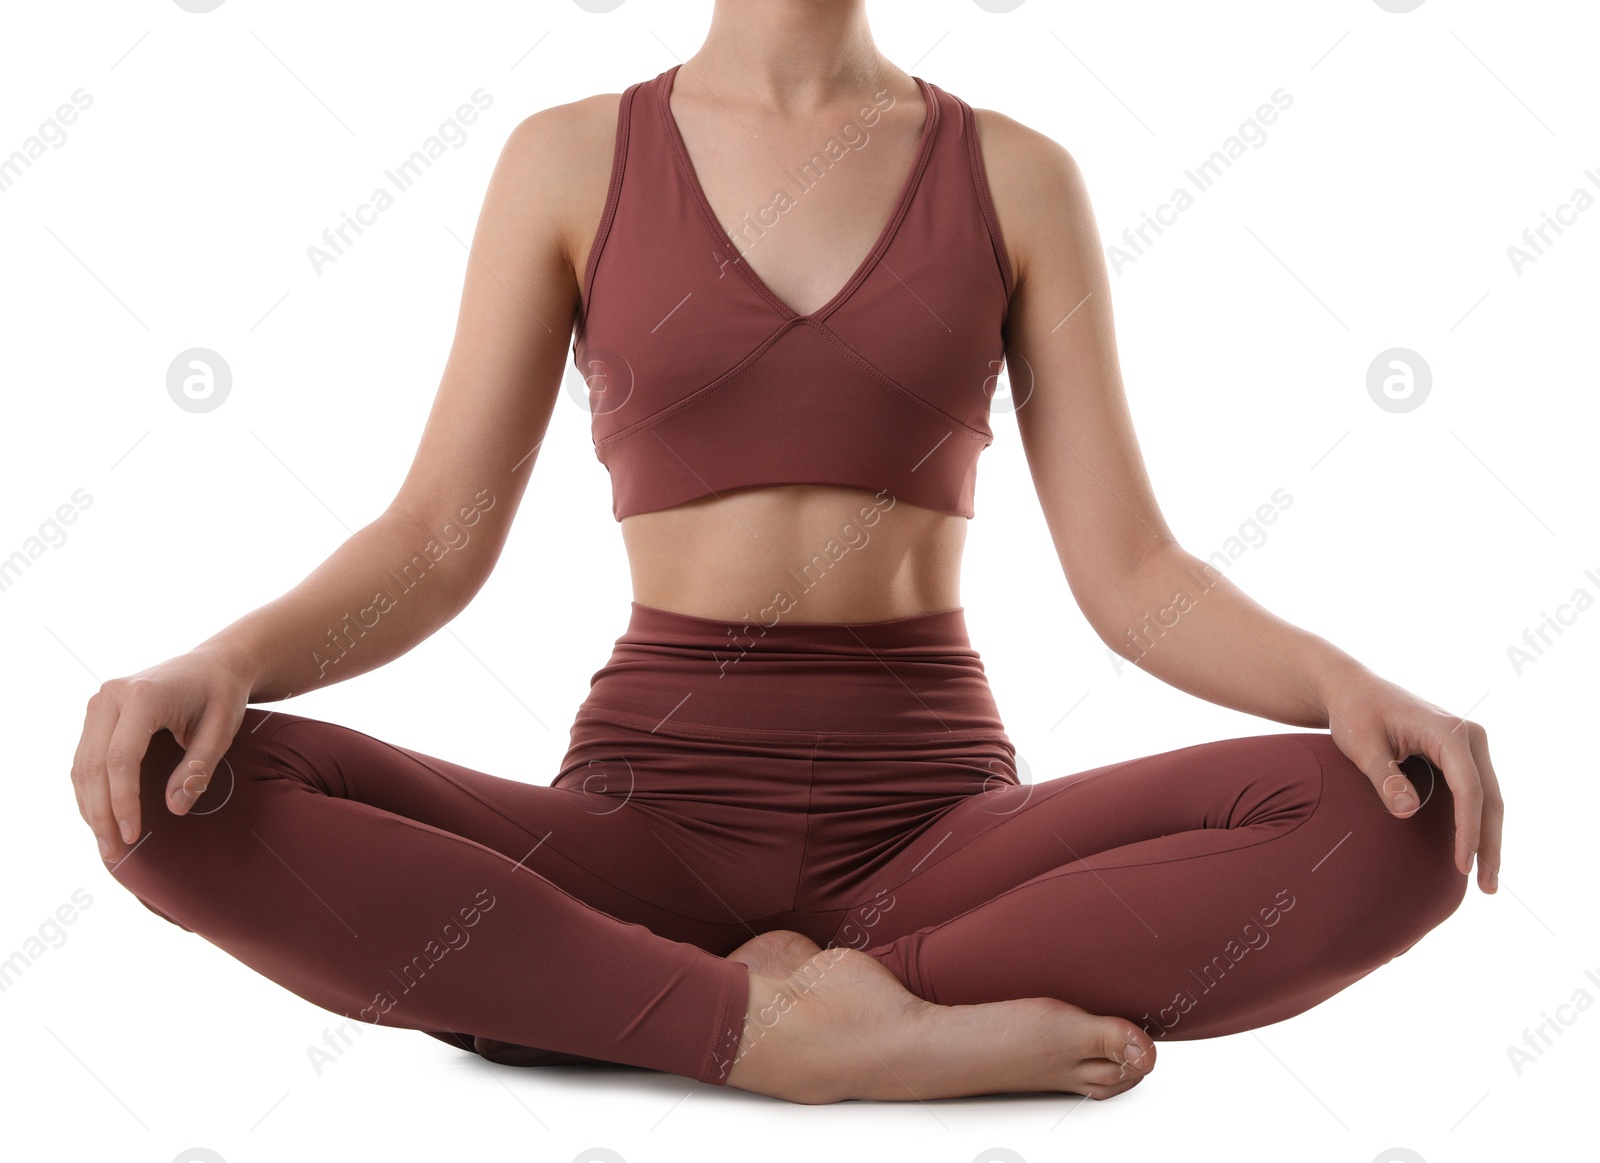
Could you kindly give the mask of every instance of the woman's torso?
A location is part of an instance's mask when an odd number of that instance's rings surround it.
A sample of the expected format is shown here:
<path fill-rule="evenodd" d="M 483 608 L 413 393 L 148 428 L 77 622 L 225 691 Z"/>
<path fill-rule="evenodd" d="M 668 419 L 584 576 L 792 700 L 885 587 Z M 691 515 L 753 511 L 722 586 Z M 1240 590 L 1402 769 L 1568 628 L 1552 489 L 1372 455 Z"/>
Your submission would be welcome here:
<path fill-rule="evenodd" d="M 968 517 L 919 506 L 886 490 L 827 484 L 780 484 L 728 488 L 656 511 L 631 513 L 620 521 L 637 603 L 698 616 L 862 623 L 960 607 L 959 577 Z M 853 155 L 784 210 L 778 226 L 743 244 L 741 254 L 767 289 L 794 312 L 807 315 L 833 298 L 861 264 L 918 157 L 927 112 L 915 80 L 902 73 L 885 80 L 876 101 L 884 110 L 873 129 L 870 148 Z M 788 125 L 738 106 L 728 109 L 685 68 L 671 86 L 670 109 L 704 195 L 719 223 L 737 223 L 743 214 L 772 203 L 775 182 L 862 103 L 820 113 L 803 125 Z M 583 303 L 583 277 L 607 201 L 618 121 L 618 96 L 608 94 L 578 103 L 584 124 L 566 234 L 568 251 Z M 751 438 L 783 439 L 783 435 L 752 433 Z"/>

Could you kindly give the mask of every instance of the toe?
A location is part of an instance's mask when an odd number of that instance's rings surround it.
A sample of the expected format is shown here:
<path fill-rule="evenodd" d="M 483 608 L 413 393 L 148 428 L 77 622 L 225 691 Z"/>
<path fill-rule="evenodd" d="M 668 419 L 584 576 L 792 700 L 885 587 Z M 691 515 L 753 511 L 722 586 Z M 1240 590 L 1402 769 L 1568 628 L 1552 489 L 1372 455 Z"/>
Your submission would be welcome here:
<path fill-rule="evenodd" d="M 1126 1081 L 1128 1073 L 1121 1064 L 1104 1059 L 1092 1059 L 1081 1063 L 1074 1072 L 1075 1078 L 1085 1089 L 1107 1089 Z"/>
<path fill-rule="evenodd" d="M 1122 1019 L 1106 1019 L 1102 1025 L 1100 1055 L 1115 1064 L 1126 1066 L 1128 1075 L 1148 1073 L 1154 1064 L 1156 1051 L 1153 1041 L 1144 1033 Z"/>
<path fill-rule="evenodd" d="M 1097 1101 L 1101 1101 L 1122 1094 L 1142 1081 L 1142 1076 L 1133 1076 L 1116 1083 L 1108 1085 L 1085 1084 L 1081 1091 L 1086 1096 Z"/>
<path fill-rule="evenodd" d="M 1133 1069 L 1121 1063 L 1100 1059 L 1084 1062 L 1077 1071 L 1078 1084 L 1073 1088 L 1091 1098 L 1101 1100 L 1121 1094 L 1143 1081 L 1146 1072 Z"/>

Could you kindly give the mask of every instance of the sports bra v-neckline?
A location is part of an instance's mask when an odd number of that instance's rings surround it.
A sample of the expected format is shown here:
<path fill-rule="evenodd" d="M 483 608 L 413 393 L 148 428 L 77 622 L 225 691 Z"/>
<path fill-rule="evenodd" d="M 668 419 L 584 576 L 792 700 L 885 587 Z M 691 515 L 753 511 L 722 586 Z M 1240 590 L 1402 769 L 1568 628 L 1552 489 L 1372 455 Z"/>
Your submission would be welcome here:
<path fill-rule="evenodd" d="M 780 204 L 742 216 L 730 236 L 711 208 L 668 105 L 677 65 L 623 90 L 606 204 L 586 261 L 573 352 L 574 366 L 583 379 L 596 455 L 611 475 L 613 517 L 622 519 L 747 487 L 831 484 L 875 493 L 879 510 L 862 509 L 861 525 L 873 526 L 882 510 L 899 503 L 971 518 L 978 454 L 993 441 L 989 405 L 1005 356 L 1005 327 L 1015 283 L 993 208 L 971 106 L 932 82 L 915 78 L 926 107 L 920 142 L 889 214 L 862 260 L 824 304 L 803 315 L 782 301 L 741 254 L 779 221 Z M 866 142 L 885 109 L 865 104 L 804 163 L 777 175 L 797 196 Z"/>
<path fill-rule="evenodd" d="M 856 286 L 871 273 L 891 243 L 913 199 L 929 159 L 936 136 L 940 107 L 923 78 L 913 76 L 924 103 L 925 115 L 914 160 L 901 186 L 888 218 L 862 261 L 829 299 L 812 311 L 800 313 L 780 297 L 741 255 L 717 217 L 692 162 L 669 101 L 681 63 L 668 68 L 657 91 L 659 110 L 678 169 L 703 221 L 715 241 L 749 285 L 791 321 L 810 322 L 824 319 L 855 290 Z"/>

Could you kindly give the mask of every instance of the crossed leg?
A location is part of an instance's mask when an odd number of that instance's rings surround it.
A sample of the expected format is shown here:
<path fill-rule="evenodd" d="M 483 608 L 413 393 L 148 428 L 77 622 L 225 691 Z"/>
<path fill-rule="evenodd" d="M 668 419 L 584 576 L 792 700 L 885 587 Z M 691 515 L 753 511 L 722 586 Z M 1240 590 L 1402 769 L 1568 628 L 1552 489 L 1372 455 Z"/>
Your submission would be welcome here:
<path fill-rule="evenodd" d="M 732 928 L 651 904 L 648 881 L 687 875 L 651 837 L 649 819 L 617 810 L 596 826 L 595 805 L 582 793 L 485 776 L 321 720 L 251 710 L 214 781 L 189 816 L 171 816 L 161 792 L 182 751 L 166 731 L 153 738 L 140 785 L 145 836 L 112 873 L 156 914 L 197 933 L 318 1006 L 468 1044 L 467 1030 L 490 1043 L 642 1066 L 723 1084 L 749 999 L 750 969 L 707 950 L 732 948 Z M 895 887 L 864 955 L 918 997 L 944 1006 L 1051 998 L 1142 1026 L 1151 1039 L 1210 1037 L 1280 1020 L 1321 1001 L 1411 945 L 1458 906 L 1467 880 L 1451 866 L 1451 796 L 1419 758 L 1406 764 L 1425 801 L 1411 820 L 1395 820 L 1325 734 L 1225 740 L 1132 760 L 1034 785 L 1005 788 L 959 801 L 882 872 Z M 974 1047 L 992 1043 L 996 1009 L 939 1011 L 939 1020 L 989 1023 L 968 1032 Z M 1112 1093 L 1115 1054 L 1106 1050 L 1099 1086 Z M 829 985 L 871 984 L 850 966 Z M 977 1093 L 966 1079 L 952 1079 L 947 1093 Z"/>
<path fill-rule="evenodd" d="M 1453 799 L 1447 786 L 1421 755 L 1402 763 L 1425 802 L 1409 819 L 1392 818 L 1365 776 L 1324 733 L 1287 733 L 1208 742 L 1032 784 L 990 790 L 958 803 L 883 872 L 883 882 L 898 886 L 876 903 L 869 954 L 919 997 L 947 1006 L 1047 996 L 1134 1022 L 1155 1040 L 1202 1038 L 1237 1032 L 1288 1018 L 1324 1000 L 1402 952 L 1453 912 L 1465 895 L 1467 877 L 1453 867 Z"/>
<path fill-rule="evenodd" d="M 701 946 L 728 943 L 728 932 L 653 905 L 636 891 L 641 884 L 683 876 L 682 868 L 631 813 L 597 815 L 592 796 L 491 776 L 389 744 L 335 723 L 249 708 L 224 763 L 189 814 L 175 817 L 164 803 L 164 787 L 183 750 L 165 729 L 153 736 L 140 774 L 142 837 L 111 873 L 153 912 L 202 937 L 314 1004 L 359 1020 L 421 1030 L 468 1048 L 473 1035 L 671 1072 L 719 1085 L 748 1002 L 748 969 Z"/>

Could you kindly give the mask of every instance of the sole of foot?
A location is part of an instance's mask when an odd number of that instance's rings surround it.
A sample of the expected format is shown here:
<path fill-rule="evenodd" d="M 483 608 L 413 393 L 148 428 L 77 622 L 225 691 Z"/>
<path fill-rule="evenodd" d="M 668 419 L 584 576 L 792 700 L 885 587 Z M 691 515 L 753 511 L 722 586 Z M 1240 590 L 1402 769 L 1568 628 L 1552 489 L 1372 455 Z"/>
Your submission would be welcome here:
<path fill-rule="evenodd" d="M 1026 998 L 971 1005 L 942 1006 L 915 996 L 873 957 L 854 949 L 820 949 L 799 933 L 778 930 L 758 936 L 728 956 L 750 968 L 749 996 L 743 1035 L 726 1083 L 731 1086 L 807 1105 L 849 1100 L 906 1101 L 991 1094 L 1078 1093 L 1100 1101 L 1122 1093 L 1141 1082 L 1155 1065 L 1156 1047 L 1149 1037 L 1126 1019 L 1093 1015 L 1073 1004 L 1052 998 Z"/>

